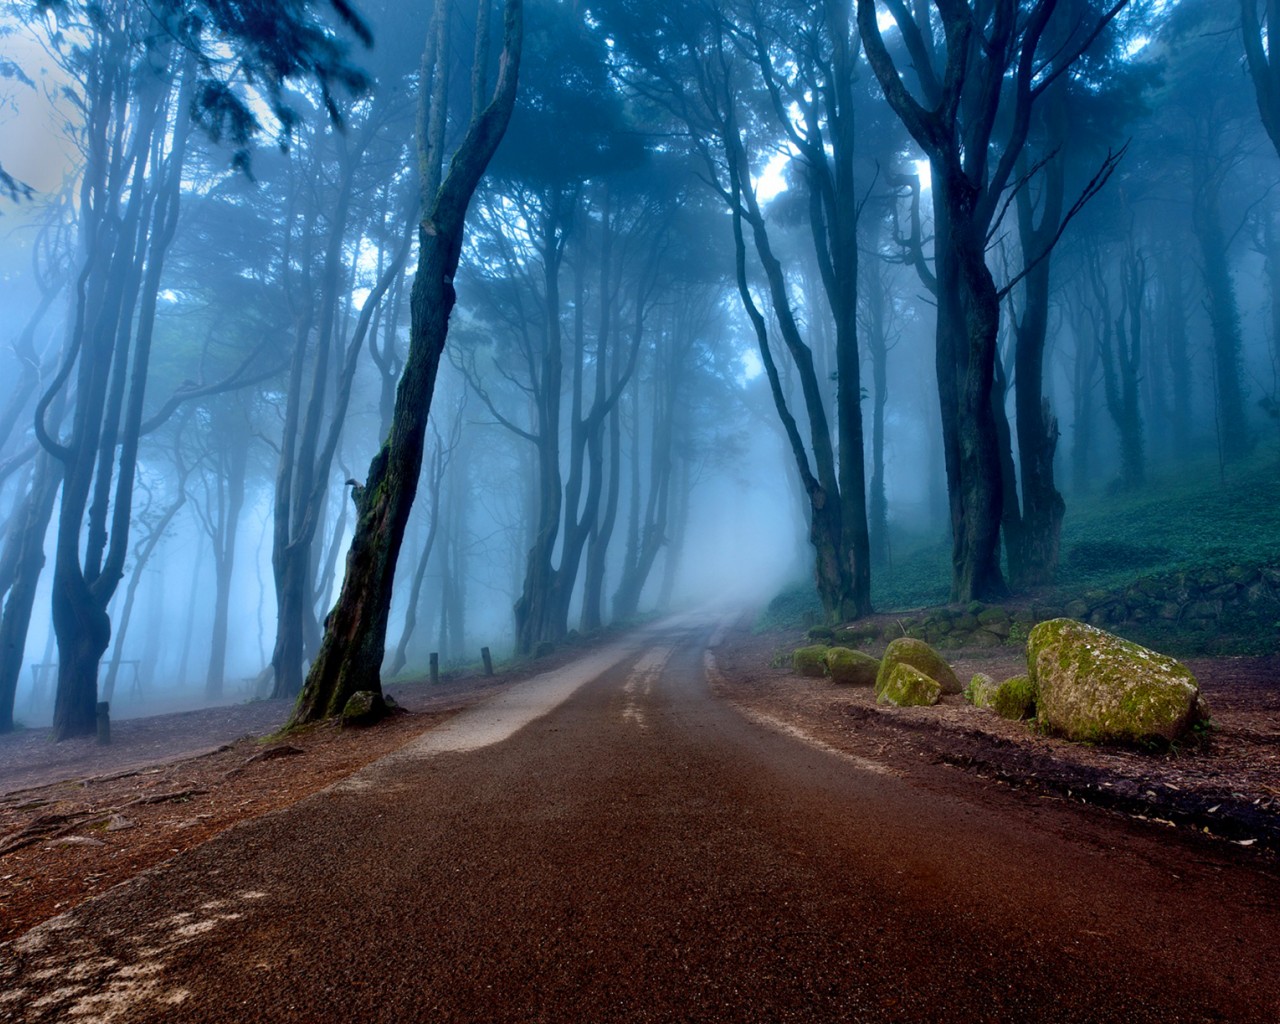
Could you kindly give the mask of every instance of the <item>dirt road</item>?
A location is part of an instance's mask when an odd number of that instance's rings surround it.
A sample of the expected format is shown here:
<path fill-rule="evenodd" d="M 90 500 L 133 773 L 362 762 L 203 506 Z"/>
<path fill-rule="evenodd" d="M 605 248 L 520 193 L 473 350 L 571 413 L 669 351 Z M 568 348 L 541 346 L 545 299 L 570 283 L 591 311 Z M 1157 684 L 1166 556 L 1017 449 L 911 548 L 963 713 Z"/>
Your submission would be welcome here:
<path fill-rule="evenodd" d="M 456 1022 L 753 1021 L 1275 1021 L 1280 1018 L 1280 880 L 1266 869 L 1059 803 L 1033 804 L 966 778 L 923 788 L 876 764 L 839 754 L 747 719 L 709 694 L 706 677 L 709 623 L 661 625 L 568 671 L 531 680 L 461 715 L 395 755 L 286 811 L 249 822 L 0 949 L 0 1020 Z"/>

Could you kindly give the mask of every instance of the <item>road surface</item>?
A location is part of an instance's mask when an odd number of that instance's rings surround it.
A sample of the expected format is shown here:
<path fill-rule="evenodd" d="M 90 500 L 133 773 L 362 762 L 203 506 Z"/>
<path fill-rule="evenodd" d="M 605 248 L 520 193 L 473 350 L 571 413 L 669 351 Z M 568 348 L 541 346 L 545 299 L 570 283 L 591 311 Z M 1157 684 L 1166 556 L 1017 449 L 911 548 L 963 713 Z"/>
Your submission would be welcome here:
<path fill-rule="evenodd" d="M 683 620 L 655 626 L 570 668 L 520 685 L 338 785 L 283 812 L 248 822 L 0 949 L 0 1020 L 224 1022 L 694 1022 L 855 1021 L 1179 1022 L 1280 1020 L 1280 882 L 1274 874 L 1091 811 L 1000 792 L 966 775 L 931 787 L 745 718 L 708 692 L 710 623 Z"/>

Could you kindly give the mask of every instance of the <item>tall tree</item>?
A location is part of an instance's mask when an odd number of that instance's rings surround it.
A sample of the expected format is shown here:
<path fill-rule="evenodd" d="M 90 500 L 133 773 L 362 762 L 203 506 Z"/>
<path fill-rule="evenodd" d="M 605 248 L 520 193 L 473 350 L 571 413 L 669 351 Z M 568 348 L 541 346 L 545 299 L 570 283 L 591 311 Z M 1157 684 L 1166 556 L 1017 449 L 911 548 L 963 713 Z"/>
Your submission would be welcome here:
<path fill-rule="evenodd" d="M 854 179 L 857 47 L 850 3 L 845 0 L 796 4 L 694 3 L 653 13 L 650 5 L 615 1 L 598 4 L 601 18 L 618 37 L 638 71 L 637 85 L 687 127 L 706 178 L 731 212 L 738 295 L 753 330 L 774 403 L 807 501 L 817 588 L 828 617 L 834 621 L 858 617 L 870 611 L 870 569 L 857 319 L 859 193 Z M 795 153 L 797 186 L 820 279 L 803 306 L 780 255 L 779 241 L 758 188 L 766 160 L 780 148 Z M 822 377 L 821 332 L 829 322 L 834 341 L 835 403 L 829 410 Z M 782 379 L 791 371 L 799 382 L 802 400 L 793 403 Z"/>
<path fill-rule="evenodd" d="M 995 599 L 1008 592 L 998 553 L 1004 489 L 993 393 L 1002 293 L 987 262 L 987 247 L 1002 214 L 1027 142 L 1035 106 L 1060 77 L 1065 75 L 1128 1 L 1118 0 L 1098 15 L 1051 33 L 1050 26 L 1060 5 L 1056 0 L 935 0 L 910 6 L 903 0 L 858 0 L 858 21 L 869 62 L 889 104 L 930 161 L 934 214 L 937 312 L 936 361 L 952 527 L 952 600 Z M 904 54 L 892 55 L 880 28 L 881 7 L 895 22 Z M 1030 254 L 1027 271 L 1042 254 Z"/>
<path fill-rule="evenodd" d="M 332 83 L 363 84 L 363 76 L 346 62 L 346 47 L 297 0 L 280 4 L 271 21 L 246 16 L 245 2 L 224 0 L 199 5 L 198 17 L 177 2 L 162 2 L 146 9 L 115 1 L 101 4 L 38 4 L 53 14 L 55 41 L 72 76 L 83 115 L 84 168 L 79 199 L 83 257 L 78 272 L 74 321 L 66 358 L 36 407 L 36 434 L 42 446 L 62 465 L 63 478 L 55 556 L 53 620 L 59 648 L 59 675 L 54 717 L 54 738 L 63 739 L 94 730 L 98 664 L 109 642 L 111 628 L 107 608 L 123 575 L 140 438 L 143 433 L 147 378 L 165 258 L 176 232 L 192 113 L 214 138 L 225 137 L 240 147 L 239 162 L 247 162 L 245 148 L 260 126 L 244 90 L 244 73 L 255 78 L 284 131 L 293 122 L 281 89 L 288 79 L 305 75 L 319 81 L 326 98 Z M 69 435 L 61 437 L 46 415 L 75 377 Z M 337 8 L 343 19 L 363 33 L 363 25 L 344 2 Z M 226 43 L 240 44 L 228 58 Z"/>
<path fill-rule="evenodd" d="M 1264 127 L 1276 151 L 1280 156 L 1280 54 L 1272 54 L 1273 41 L 1269 38 L 1270 31 L 1280 24 L 1280 0 L 1240 0 L 1243 39 L 1247 66 L 1254 88 L 1259 113 Z"/>
<path fill-rule="evenodd" d="M 495 85 L 483 109 L 487 76 L 489 0 L 480 0 L 472 84 L 471 118 L 444 174 L 446 112 L 443 82 L 448 68 L 429 44 L 420 88 L 423 111 L 417 145 L 421 174 L 422 218 L 418 226 L 418 264 L 412 288 L 410 345 L 398 389 L 390 434 L 370 465 L 365 484 L 352 489 L 358 519 L 339 600 L 327 618 L 324 639 L 290 720 L 295 725 L 338 714 L 353 693 L 367 689 L 381 695 L 380 670 L 385 653 L 387 624 L 396 567 L 421 468 L 427 423 L 440 359 L 448 334 L 449 317 L 456 302 L 454 282 L 462 249 L 466 216 L 472 197 L 506 129 L 514 109 L 523 36 L 522 0 L 504 0 L 501 55 Z"/>

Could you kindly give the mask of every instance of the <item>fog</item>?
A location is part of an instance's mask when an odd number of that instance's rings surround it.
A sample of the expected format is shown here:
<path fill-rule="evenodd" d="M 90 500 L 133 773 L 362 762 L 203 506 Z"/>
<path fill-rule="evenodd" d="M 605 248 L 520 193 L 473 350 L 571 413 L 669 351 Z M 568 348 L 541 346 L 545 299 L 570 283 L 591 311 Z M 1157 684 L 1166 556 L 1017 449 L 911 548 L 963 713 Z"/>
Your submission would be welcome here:
<path fill-rule="evenodd" d="M 446 343 L 433 384 L 417 494 L 398 549 L 380 680 L 421 680 L 434 653 L 445 670 L 474 670 L 484 646 L 500 659 L 527 659 L 675 609 L 761 610 L 782 591 L 803 592 L 810 618 L 836 622 L 928 602 L 1016 601 L 1060 587 L 1079 510 L 1271 466 L 1280 416 L 1280 112 L 1252 87 L 1267 72 L 1266 32 L 1217 0 L 1107 6 L 1087 0 L 972 5 L 991 46 L 954 76 L 957 43 L 927 2 L 905 34 L 883 4 L 527 2 L 515 114 L 469 201 Z M 286 66 L 265 72 L 263 42 L 211 16 L 193 39 L 166 8 L 109 0 L 105 4 L 10 5 L 0 17 L 0 597 L 0 731 L 54 724 L 60 738 L 87 731 L 72 710 L 108 700 L 116 717 L 299 694 L 339 600 L 375 457 L 398 427 L 397 388 L 427 313 L 413 306 L 420 261 L 439 228 L 425 213 L 500 78 L 503 3 L 415 4 L 297 5 Z M 980 13 L 989 6 L 1016 14 L 1009 26 Z"/>

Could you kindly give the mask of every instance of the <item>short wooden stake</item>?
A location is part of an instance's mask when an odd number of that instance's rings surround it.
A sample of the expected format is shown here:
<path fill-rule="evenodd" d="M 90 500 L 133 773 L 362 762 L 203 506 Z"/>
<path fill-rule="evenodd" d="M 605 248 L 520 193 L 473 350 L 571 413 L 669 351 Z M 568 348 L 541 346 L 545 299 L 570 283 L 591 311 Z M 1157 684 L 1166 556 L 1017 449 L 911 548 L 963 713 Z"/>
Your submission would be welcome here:
<path fill-rule="evenodd" d="M 487 676 L 493 676 L 493 667 L 490 648 L 486 646 L 481 648 L 481 652 L 484 668 L 484 674 Z"/>
<path fill-rule="evenodd" d="M 436 651 L 429 654 L 429 664 L 430 682 L 433 686 L 439 683 L 439 655 Z"/>

